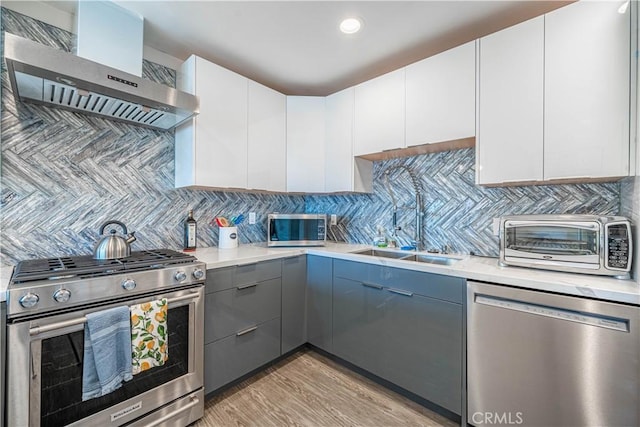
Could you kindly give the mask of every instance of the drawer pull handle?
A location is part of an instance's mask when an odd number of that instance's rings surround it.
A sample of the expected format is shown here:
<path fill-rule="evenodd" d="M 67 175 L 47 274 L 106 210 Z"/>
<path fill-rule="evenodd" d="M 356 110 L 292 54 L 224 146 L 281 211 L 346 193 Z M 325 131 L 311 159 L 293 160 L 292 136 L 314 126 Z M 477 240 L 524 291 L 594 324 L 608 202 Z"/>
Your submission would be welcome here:
<path fill-rule="evenodd" d="M 407 291 L 391 288 L 389 288 L 388 291 L 393 293 L 409 297 L 411 297 L 415 294 L 412 292 Z"/>
<path fill-rule="evenodd" d="M 258 329 L 258 327 L 256 326 L 254 326 L 238 332 L 235 335 L 239 337 L 254 331 Z"/>
<path fill-rule="evenodd" d="M 249 288 L 256 287 L 258 284 L 258 282 L 252 282 L 254 283 L 250 283 L 238 286 L 237 287 L 238 290 L 248 289 Z"/>
<path fill-rule="evenodd" d="M 363 286 L 380 290 L 384 289 L 383 288 L 383 286 L 376 284 L 362 282 L 362 284 Z"/>

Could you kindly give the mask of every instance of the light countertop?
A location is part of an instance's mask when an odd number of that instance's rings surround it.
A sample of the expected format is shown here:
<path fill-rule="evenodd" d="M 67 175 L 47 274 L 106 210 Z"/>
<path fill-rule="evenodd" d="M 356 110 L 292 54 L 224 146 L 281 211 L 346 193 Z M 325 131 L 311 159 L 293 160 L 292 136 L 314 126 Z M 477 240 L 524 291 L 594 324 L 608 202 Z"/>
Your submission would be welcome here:
<path fill-rule="evenodd" d="M 355 254 L 351 252 L 373 247 L 369 245 L 359 245 L 328 242 L 325 247 L 302 248 L 268 248 L 265 243 L 242 245 L 234 249 L 202 248 L 190 253 L 205 263 L 208 269 L 239 265 L 306 254 L 329 257 L 333 258 L 446 275 L 487 282 L 531 289 L 599 299 L 630 304 L 640 305 L 640 284 L 632 280 L 622 280 L 599 276 L 556 272 L 515 267 L 500 267 L 496 258 L 490 258 L 471 256 L 454 256 L 462 259 L 449 266 L 430 264 Z M 0 302 L 7 298 L 5 292 L 12 274 L 13 267 L 0 267 Z"/>
<path fill-rule="evenodd" d="M 516 267 L 499 267 L 497 258 L 491 258 L 471 256 L 451 256 L 463 259 L 449 266 L 414 262 L 356 254 L 351 252 L 373 247 L 369 245 L 359 245 L 328 242 L 325 247 L 294 248 L 267 248 L 265 244 L 242 245 L 235 249 L 203 248 L 191 253 L 207 264 L 207 269 L 246 264 L 265 260 L 289 257 L 304 254 L 323 256 L 352 261 L 364 262 L 379 265 L 453 276 L 467 279 L 525 288 L 632 304 L 640 305 L 640 284 L 632 280 L 624 280 L 592 275 L 556 272 Z"/>

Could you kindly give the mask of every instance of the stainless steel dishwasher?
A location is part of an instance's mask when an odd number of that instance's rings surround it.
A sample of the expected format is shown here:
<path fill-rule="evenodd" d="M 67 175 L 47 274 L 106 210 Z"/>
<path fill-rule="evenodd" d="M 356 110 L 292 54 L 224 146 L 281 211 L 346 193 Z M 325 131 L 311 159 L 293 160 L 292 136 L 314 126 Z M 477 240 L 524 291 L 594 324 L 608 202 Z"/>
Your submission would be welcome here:
<path fill-rule="evenodd" d="M 469 281 L 467 291 L 467 351 L 468 423 L 477 426 L 498 425 L 549 426 L 640 426 L 640 307 L 480 283 Z"/>

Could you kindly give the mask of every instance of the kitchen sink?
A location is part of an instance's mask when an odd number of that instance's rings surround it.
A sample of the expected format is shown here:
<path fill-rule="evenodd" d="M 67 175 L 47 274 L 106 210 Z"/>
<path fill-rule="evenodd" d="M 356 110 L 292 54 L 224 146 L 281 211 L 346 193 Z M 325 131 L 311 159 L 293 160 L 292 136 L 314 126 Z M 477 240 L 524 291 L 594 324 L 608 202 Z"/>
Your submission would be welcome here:
<path fill-rule="evenodd" d="M 367 249 L 363 250 L 354 252 L 352 253 L 356 254 L 372 256 L 388 258 L 399 259 L 403 259 L 408 256 L 412 255 L 405 252 L 379 250 L 375 249 Z"/>
<path fill-rule="evenodd" d="M 401 259 L 423 263 L 435 264 L 440 265 L 452 265 L 461 260 L 460 259 L 434 255 L 420 254 L 415 254 Z"/>
<path fill-rule="evenodd" d="M 461 260 L 460 259 L 436 255 L 426 254 L 419 254 L 395 251 L 371 249 L 364 250 L 353 252 L 355 254 L 380 257 L 402 260 L 441 265 L 452 265 Z"/>

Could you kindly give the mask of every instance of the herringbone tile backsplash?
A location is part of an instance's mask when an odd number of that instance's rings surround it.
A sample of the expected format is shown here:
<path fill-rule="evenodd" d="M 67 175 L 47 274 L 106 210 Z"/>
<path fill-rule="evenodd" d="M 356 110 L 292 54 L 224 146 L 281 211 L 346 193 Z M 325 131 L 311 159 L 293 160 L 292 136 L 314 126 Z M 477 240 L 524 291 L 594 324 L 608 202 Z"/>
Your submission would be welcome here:
<path fill-rule="evenodd" d="M 69 255 L 90 254 L 98 237 L 98 229 L 105 220 L 121 219 L 139 238 L 132 246 L 133 250 L 160 248 L 180 249 L 183 243 L 182 224 L 189 209 L 193 209 L 198 223 L 198 247 L 216 246 L 218 228 L 208 224 L 217 215 L 231 216 L 251 210 L 257 212 L 257 225 L 242 224 L 238 232 L 242 243 L 266 241 L 266 214 L 270 212 L 304 212 L 304 200 L 302 196 L 272 195 L 174 189 L 174 136 L 172 132 L 161 132 L 98 118 L 26 103 L 15 105 L 3 60 L 2 76 L 1 243 L 0 263 L 13 264 L 24 259 Z M 70 51 L 72 44 L 72 34 L 2 7 L 2 30 L 51 46 Z M 144 78 L 175 87 L 175 71 L 144 60 L 143 69 Z"/>
<path fill-rule="evenodd" d="M 328 232 L 332 240 L 362 243 L 371 243 L 379 226 L 384 227 L 389 234 L 392 228 L 392 199 L 385 185 L 384 171 L 393 166 L 403 165 L 412 170 L 417 177 L 421 188 L 424 217 L 423 230 L 425 248 L 441 249 L 447 245 L 455 252 L 491 256 L 498 256 L 498 240 L 492 231 L 492 219 L 501 215 L 551 213 L 575 213 L 618 214 L 620 201 L 620 187 L 619 183 L 489 188 L 475 185 L 475 149 L 466 149 L 378 162 L 374 164 L 374 194 L 368 195 L 305 196 L 306 211 L 312 213 L 333 213 L 339 216 L 338 226 L 331 226 Z M 398 206 L 409 208 L 398 212 L 398 224 L 402 229 L 397 236 L 400 244 L 408 244 L 413 236 L 415 228 L 415 195 L 409 175 L 397 167 L 391 173 L 389 182 Z"/>
<path fill-rule="evenodd" d="M 199 225 L 198 246 L 216 246 L 218 229 L 208 223 L 217 215 L 231 215 L 253 211 L 259 216 L 257 225 L 242 224 L 239 234 L 242 243 L 266 241 L 266 214 L 270 212 L 318 212 L 339 215 L 339 225 L 329 229 L 331 240 L 364 243 L 371 243 L 378 225 L 391 229 L 391 199 L 383 185 L 383 172 L 390 166 L 404 164 L 416 173 L 422 188 L 425 214 L 424 233 L 426 247 L 440 248 L 448 244 L 454 251 L 493 256 L 497 255 L 497 240 L 491 233 L 491 218 L 505 214 L 528 213 L 617 213 L 619 209 L 619 184 L 495 188 L 482 188 L 474 185 L 474 153 L 472 149 L 378 162 L 375 166 L 374 194 L 368 195 L 293 196 L 174 189 L 174 133 L 156 131 L 42 106 L 15 103 L 3 63 L 2 75 L 1 230 L 0 263 L 13 264 L 24 259 L 66 255 L 89 254 L 98 238 L 98 228 L 105 220 L 116 219 L 123 221 L 139 237 L 132 249 L 182 248 L 182 224 L 188 209 L 194 209 Z M 2 7 L 2 30 L 68 51 L 74 41 L 69 33 Z M 413 192 L 406 174 L 396 170 L 392 175 L 392 186 L 399 205 L 413 205 Z M 143 77 L 171 86 L 175 85 L 175 71 L 144 61 Z M 406 209 L 399 214 L 399 240 L 407 243 L 414 227 L 412 210 Z"/>

